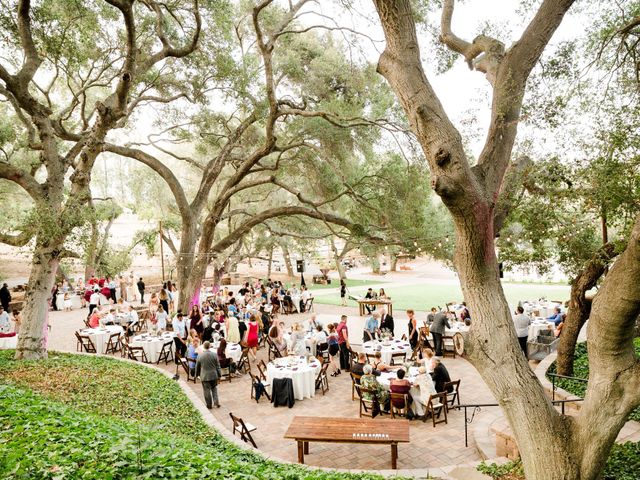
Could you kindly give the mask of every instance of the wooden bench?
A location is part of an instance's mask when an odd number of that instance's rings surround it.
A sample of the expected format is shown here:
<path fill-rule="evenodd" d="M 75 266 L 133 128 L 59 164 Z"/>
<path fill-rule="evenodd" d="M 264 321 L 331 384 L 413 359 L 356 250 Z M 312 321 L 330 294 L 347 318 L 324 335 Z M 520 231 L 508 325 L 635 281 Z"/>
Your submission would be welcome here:
<path fill-rule="evenodd" d="M 294 439 L 298 445 L 298 462 L 304 465 L 304 455 L 309 453 L 309 442 L 357 443 L 362 444 L 386 444 L 391 446 L 391 461 L 393 469 L 397 469 L 398 443 L 410 441 L 409 426 L 409 420 L 391 420 L 360 418 L 312 417 L 296 416 L 292 421 L 284 437 Z"/>

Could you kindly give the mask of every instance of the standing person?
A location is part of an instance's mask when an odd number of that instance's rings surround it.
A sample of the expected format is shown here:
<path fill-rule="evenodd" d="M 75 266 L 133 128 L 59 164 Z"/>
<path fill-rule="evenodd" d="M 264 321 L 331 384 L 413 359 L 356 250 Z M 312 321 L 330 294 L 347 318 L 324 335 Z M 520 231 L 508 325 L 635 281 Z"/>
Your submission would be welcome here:
<path fill-rule="evenodd" d="M 196 363 L 196 377 L 200 376 L 203 388 L 204 398 L 208 409 L 210 409 L 215 405 L 216 408 L 220 408 L 217 390 L 217 382 L 221 375 L 220 365 L 216 354 L 210 350 L 210 342 L 206 341 L 203 345 L 204 350 L 202 354 L 198 355 Z"/>
<path fill-rule="evenodd" d="M 140 303 L 143 304 L 145 304 L 144 303 L 145 283 L 144 283 L 142 278 L 141 277 L 137 283 L 137 287 L 138 291 L 140 294 Z"/>
<path fill-rule="evenodd" d="M 327 340 L 330 358 L 330 363 L 333 368 L 333 372 L 330 376 L 334 377 L 340 374 L 340 370 L 336 364 L 335 359 L 339 351 L 339 342 L 338 344 L 339 337 L 336 331 L 336 324 L 332 323 L 328 325 L 329 333 Z"/>
<path fill-rule="evenodd" d="M 19 334 L 20 327 L 22 319 L 21 313 L 18 310 L 14 309 L 12 313 L 13 314 L 14 330 L 16 334 Z"/>
<path fill-rule="evenodd" d="M 11 301 L 11 294 L 9 290 L 8 285 L 7 283 L 4 283 L 2 287 L 1 289 L 0 287 L 0 303 L 5 311 L 9 312 L 9 305 Z"/>
<path fill-rule="evenodd" d="M 200 337 L 204 331 L 204 325 L 200 311 L 199 306 L 194 304 L 189 315 L 190 323 L 189 328 L 196 331 Z"/>
<path fill-rule="evenodd" d="M 169 312 L 169 296 L 167 290 L 167 284 L 165 283 L 162 288 L 159 294 L 159 299 L 160 305 L 162 305 L 165 311 L 165 312 Z"/>
<path fill-rule="evenodd" d="M 430 331 L 433 337 L 435 353 L 436 356 L 441 357 L 442 355 L 442 349 L 443 343 L 442 338 L 445 332 L 445 328 L 451 328 L 450 324 L 449 324 L 447 315 L 443 310 L 435 314 L 433 322 L 430 328 Z"/>
<path fill-rule="evenodd" d="M 175 303 L 175 296 L 176 288 L 174 283 L 170 281 L 168 283 L 168 287 L 167 291 L 169 299 L 169 312 L 173 314 Z"/>
<path fill-rule="evenodd" d="M 435 307 L 432 307 L 429 314 L 427 316 L 427 325 L 429 326 L 433 323 L 437 310 Z"/>
<path fill-rule="evenodd" d="M 375 311 L 370 318 L 366 321 L 365 327 L 363 331 L 363 343 L 365 343 L 374 340 L 379 332 L 379 323 L 378 325 L 379 313 Z"/>
<path fill-rule="evenodd" d="M 241 340 L 238 320 L 236 316 L 230 315 L 226 322 L 226 332 L 227 340 L 232 343 L 240 343 Z"/>
<path fill-rule="evenodd" d="M 188 336 L 187 326 L 185 320 L 183 319 L 183 315 L 180 311 L 173 320 L 172 323 L 173 330 L 177 336 L 174 337 L 174 341 L 176 348 L 176 353 L 183 357 L 185 356 L 187 348 L 186 340 Z M 176 357 L 176 363 L 178 363 L 178 359 Z"/>
<path fill-rule="evenodd" d="M 94 286 L 93 291 L 90 296 L 89 301 L 89 316 L 91 315 L 93 311 L 100 303 L 100 297 L 99 290 L 97 286 Z"/>
<path fill-rule="evenodd" d="M 128 300 L 127 283 L 125 279 L 121 274 L 119 278 L 120 298 L 125 302 L 129 301 Z"/>
<path fill-rule="evenodd" d="M 516 310 L 516 315 L 513 319 L 517 337 L 521 348 L 526 358 L 527 358 L 527 350 L 528 332 L 528 328 L 531 323 L 530 317 L 524 314 L 524 309 L 522 306 L 518 306 Z"/>
<path fill-rule="evenodd" d="M 346 284 L 343 278 L 340 281 L 340 292 L 341 302 L 341 306 L 347 306 L 346 297 Z"/>
<path fill-rule="evenodd" d="M 390 332 L 392 337 L 394 336 L 394 321 L 392 315 L 388 314 L 385 307 L 382 307 L 380 311 L 381 319 L 380 330 L 386 330 Z"/>
<path fill-rule="evenodd" d="M 110 297 L 113 301 L 115 303 L 117 302 L 116 293 L 117 284 L 115 280 L 116 279 L 109 279 L 108 281 L 108 285 L 110 292 Z"/>
<path fill-rule="evenodd" d="M 52 297 L 51 298 L 51 304 L 52 308 L 55 312 L 59 310 L 57 304 L 57 298 L 59 290 L 59 284 L 55 283 L 53 287 L 51 293 Z"/>
<path fill-rule="evenodd" d="M 408 339 L 412 349 L 416 348 L 418 344 L 419 337 L 417 325 L 417 321 L 415 317 L 415 312 L 411 309 L 406 311 L 409 318 L 408 327 Z"/>
<path fill-rule="evenodd" d="M 339 374 L 341 369 L 349 371 L 349 354 L 350 346 L 348 334 L 347 319 L 347 315 L 342 315 L 341 320 L 336 330 L 338 334 L 338 342 L 340 353 L 340 368 L 338 371 Z"/>
<path fill-rule="evenodd" d="M 249 321 L 248 328 L 245 334 L 245 343 L 249 349 L 249 353 L 253 360 L 256 361 L 256 356 L 258 344 L 258 333 L 259 327 L 257 319 L 255 315 L 251 315 Z"/>
<path fill-rule="evenodd" d="M 136 290 L 134 287 L 134 282 L 135 284 L 133 273 L 130 273 L 129 277 L 128 277 L 126 282 L 127 286 L 127 291 L 128 297 L 130 302 L 137 300 Z"/>

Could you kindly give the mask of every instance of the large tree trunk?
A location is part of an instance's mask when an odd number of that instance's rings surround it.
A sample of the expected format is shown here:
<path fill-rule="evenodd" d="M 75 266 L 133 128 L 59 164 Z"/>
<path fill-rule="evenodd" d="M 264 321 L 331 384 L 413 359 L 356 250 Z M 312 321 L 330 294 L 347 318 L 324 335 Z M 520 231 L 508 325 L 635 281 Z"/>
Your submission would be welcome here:
<path fill-rule="evenodd" d="M 290 253 L 288 248 L 286 245 L 282 245 L 283 256 L 287 272 L 288 277 L 291 278 L 295 276 L 293 269 L 291 261 Z"/>
<path fill-rule="evenodd" d="M 196 289 L 192 277 L 192 272 L 194 268 L 194 257 L 197 239 L 197 230 L 194 221 L 188 221 L 183 215 L 182 231 L 181 231 L 179 252 L 176 258 L 176 273 L 178 293 L 178 308 L 184 313 L 188 312 L 189 303 Z"/>
<path fill-rule="evenodd" d="M 20 359 L 34 360 L 47 358 L 48 319 L 49 307 L 48 301 L 55 281 L 55 277 L 59 262 L 57 251 L 47 247 L 37 246 L 33 256 L 30 275 L 25 295 L 24 308 L 22 312 L 22 321 L 15 358 Z"/>
<path fill-rule="evenodd" d="M 586 298 L 586 292 L 595 286 L 598 281 L 605 272 L 609 262 L 615 255 L 615 249 L 613 244 L 606 244 L 599 249 L 572 282 L 571 287 L 571 293 L 568 311 L 563 326 L 559 344 L 556 365 L 558 374 L 568 376 L 573 375 L 574 352 L 580 331 L 589 317 L 591 306 L 591 300 Z"/>
<path fill-rule="evenodd" d="M 392 272 L 396 272 L 397 270 L 397 262 L 398 260 L 396 255 L 394 254 L 390 254 L 390 271 Z"/>

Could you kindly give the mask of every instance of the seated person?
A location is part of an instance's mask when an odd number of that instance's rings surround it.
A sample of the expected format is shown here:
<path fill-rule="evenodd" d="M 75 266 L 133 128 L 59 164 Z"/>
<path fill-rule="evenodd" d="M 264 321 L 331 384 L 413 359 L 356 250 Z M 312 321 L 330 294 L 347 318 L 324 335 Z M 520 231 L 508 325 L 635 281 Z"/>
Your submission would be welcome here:
<path fill-rule="evenodd" d="M 430 396 L 437 393 L 431 376 L 427 373 L 427 369 L 423 366 L 421 366 L 418 371 L 419 373 L 415 380 L 415 385 L 419 386 L 420 392 L 420 398 L 415 400 L 419 401 L 426 408 Z"/>
<path fill-rule="evenodd" d="M 365 353 L 361 352 L 359 353 L 358 354 L 358 358 L 356 363 L 351 366 L 351 373 L 361 376 L 363 375 L 364 367 L 367 364 L 366 357 Z"/>
<path fill-rule="evenodd" d="M 561 322 L 557 325 L 554 331 L 554 337 L 557 338 L 559 337 L 563 328 L 565 319 L 566 319 L 566 314 L 562 314 L 562 318 Z"/>
<path fill-rule="evenodd" d="M 101 322 L 100 321 L 101 315 L 98 310 L 97 308 L 92 311 L 92 313 L 89 318 L 89 326 L 92 328 L 97 328 L 99 327 Z"/>
<path fill-rule="evenodd" d="M 367 299 L 371 300 L 376 298 L 376 294 L 377 293 L 373 292 L 372 288 L 369 288 L 364 298 Z M 368 313 L 371 314 L 374 309 L 375 311 L 376 307 L 377 306 L 373 305 L 368 305 L 368 303 L 365 307 Z"/>
<path fill-rule="evenodd" d="M 278 351 L 279 351 L 282 356 L 287 356 L 287 344 L 283 336 L 283 329 L 279 326 L 283 323 L 280 324 L 275 323 L 271 328 L 269 332 L 269 337 Z"/>
<path fill-rule="evenodd" d="M 411 384 L 405 377 L 406 372 L 402 367 L 396 372 L 397 378 L 395 379 L 391 379 L 390 384 L 390 392 L 392 393 L 405 394 L 409 395 L 409 403 L 411 403 L 411 396 L 408 394 L 411 388 Z M 405 408 L 405 404 L 404 399 L 393 399 L 392 402 L 393 406 L 399 409 Z"/>
<path fill-rule="evenodd" d="M 559 306 L 554 307 L 554 314 L 546 318 L 547 321 L 554 322 L 554 323 L 556 327 L 563 321 L 562 318 L 561 310 Z"/>
<path fill-rule="evenodd" d="M 374 370 L 374 372 L 385 372 L 390 370 L 391 368 L 392 367 L 382 362 L 381 356 L 381 352 L 377 351 L 376 351 L 374 355 L 374 359 L 370 364 Z"/>
<path fill-rule="evenodd" d="M 197 335 L 191 338 L 189 344 L 187 348 L 187 352 L 186 356 L 191 373 L 192 376 L 195 376 L 196 360 L 197 362 L 199 344 L 200 344 L 199 338 Z"/>
<path fill-rule="evenodd" d="M 309 332 L 314 332 L 318 326 L 322 327 L 322 325 L 317 320 L 317 318 L 315 313 L 313 313 L 307 322 L 307 326 L 306 330 Z"/>
<path fill-rule="evenodd" d="M 439 358 L 433 356 L 432 361 L 432 371 L 431 376 L 433 380 L 435 386 L 436 392 L 440 393 L 444 391 L 444 384 L 451 381 L 449 374 L 446 368 Z M 453 387 L 449 386 L 446 391 L 449 393 L 453 391 Z"/>
<path fill-rule="evenodd" d="M 226 351 L 227 343 L 225 339 L 221 337 L 217 352 L 218 359 L 221 368 L 229 368 L 230 374 L 236 374 L 236 363 L 230 358 L 226 357 Z"/>
<path fill-rule="evenodd" d="M 362 392 L 363 399 L 370 401 L 377 400 L 382 410 L 388 411 L 389 407 L 388 403 L 389 397 L 388 393 L 384 387 L 377 381 L 376 377 L 373 373 L 373 369 L 371 365 L 365 365 L 363 369 L 363 375 L 360 381 L 360 385 L 366 389 L 370 390 L 372 392 Z"/>
<path fill-rule="evenodd" d="M 107 314 L 103 317 L 102 321 L 103 325 L 114 325 L 115 323 L 115 316 L 116 310 L 112 307 Z"/>
<path fill-rule="evenodd" d="M 322 326 L 318 324 L 315 329 L 316 330 L 313 334 L 313 339 L 316 345 L 316 353 L 320 353 L 328 349 L 328 338 L 327 333 L 323 331 Z"/>
<path fill-rule="evenodd" d="M 433 368 L 432 366 L 432 362 L 431 361 L 434 356 L 434 351 L 428 348 L 423 350 L 423 358 L 422 362 L 424 363 L 424 366 L 428 373 L 431 373 Z"/>
<path fill-rule="evenodd" d="M 4 310 L 4 307 L 0 306 L 0 333 L 10 333 L 11 329 L 11 324 L 9 314 L 8 312 Z"/>
<path fill-rule="evenodd" d="M 165 311 L 162 305 L 159 305 L 158 310 L 155 317 L 157 328 L 160 330 L 166 330 L 167 326 L 168 313 Z"/>

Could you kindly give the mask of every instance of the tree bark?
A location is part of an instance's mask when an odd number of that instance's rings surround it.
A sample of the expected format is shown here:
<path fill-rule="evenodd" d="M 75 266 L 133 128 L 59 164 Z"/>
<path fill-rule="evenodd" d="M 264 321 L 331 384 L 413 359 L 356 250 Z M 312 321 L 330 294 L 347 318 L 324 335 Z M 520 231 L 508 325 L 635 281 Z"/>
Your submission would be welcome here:
<path fill-rule="evenodd" d="M 31 270 L 25 294 L 24 308 L 22 312 L 22 321 L 15 359 L 35 360 L 47 358 L 49 298 L 55 281 L 55 277 L 59 262 L 56 251 L 49 247 L 37 246 L 33 256 Z"/>
<path fill-rule="evenodd" d="M 396 255 L 394 254 L 390 254 L 390 271 L 392 272 L 396 272 L 397 270 L 397 262 L 398 260 Z"/>
<path fill-rule="evenodd" d="M 601 247 L 598 251 L 571 283 L 571 292 L 568 311 L 563 326 L 559 344 L 556 364 L 558 375 L 573 376 L 574 353 L 580 331 L 589 317 L 591 306 L 591 300 L 586 298 L 586 292 L 595 286 L 604 273 L 610 261 L 615 255 L 615 249 L 613 244 L 609 243 Z"/>
<path fill-rule="evenodd" d="M 288 248 L 287 245 L 283 244 L 282 246 L 283 256 L 285 264 L 288 277 L 290 278 L 294 277 L 294 273 L 291 261 L 290 253 Z"/>

